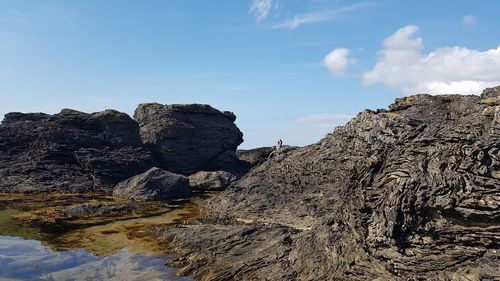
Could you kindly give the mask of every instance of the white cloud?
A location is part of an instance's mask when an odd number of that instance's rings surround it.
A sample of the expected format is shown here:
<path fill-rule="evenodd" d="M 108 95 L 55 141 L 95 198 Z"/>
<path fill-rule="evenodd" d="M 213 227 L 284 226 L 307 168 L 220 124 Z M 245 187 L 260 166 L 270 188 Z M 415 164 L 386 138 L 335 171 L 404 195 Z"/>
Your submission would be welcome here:
<path fill-rule="evenodd" d="M 414 37 L 419 28 L 411 25 L 402 28 L 384 40 L 384 47 L 379 53 L 378 61 L 371 71 L 365 73 L 363 77 L 363 84 L 368 85 L 378 83 L 382 83 L 392 87 L 400 88 L 406 93 L 428 92 L 434 94 L 478 94 L 485 88 L 500 84 L 500 47 L 484 51 L 475 50 L 462 47 L 453 47 L 439 48 L 427 53 L 422 52 L 423 42 L 422 37 Z"/>
<path fill-rule="evenodd" d="M 254 13 L 256 16 L 257 23 L 267 18 L 273 6 L 273 0 L 253 0 L 252 4 L 250 8 L 250 12 Z"/>
<path fill-rule="evenodd" d="M 405 27 L 401 28 L 392 35 L 384 40 L 384 45 L 386 49 L 402 50 L 409 49 L 419 49 L 423 47 L 423 40 L 421 37 L 411 38 L 418 30 L 417 26 L 410 25 Z"/>
<path fill-rule="evenodd" d="M 345 72 L 349 66 L 356 61 L 349 59 L 350 50 L 345 48 L 337 48 L 332 51 L 324 57 L 323 63 L 328 70 L 334 75 L 339 75 Z"/>
<path fill-rule="evenodd" d="M 317 128 L 327 129 L 328 128 L 332 129 L 333 127 L 345 124 L 355 116 L 351 114 L 339 113 L 329 114 L 331 113 L 325 113 L 321 114 L 314 114 L 299 116 L 294 119 L 295 123 L 306 126 L 306 127 Z"/>
<path fill-rule="evenodd" d="M 471 15 L 467 15 L 462 18 L 462 21 L 464 25 L 472 27 L 477 25 L 477 21 L 475 17 Z"/>
<path fill-rule="evenodd" d="M 367 2 L 362 2 L 364 3 L 359 3 L 348 6 L 341 7 L 337 9 L 333 10 L 328 10 L 317 12 L 309 13 L 301 15 L 294 16 L 293 18 L 281 23 L 274 26 L 274 28 L 281 28 L 293 30 L 304 24 L 313 23 L 323 22 L 331 20 L 342 14 L 357 10 L 363 8 L 368 7 L 373 5 L 373 3 Z"/>
<path fill-rule="evenodd" d="M 292 30 L 297 28 L 301 25 L 308 23 L 313 23 L 327 21 L 332 18 L 331 17 L 325 13 L 310 13 L 312 14 L 308 14 L 297 16 L 296 16 L 292 19 L 276 25 L 273 27 L 278 29 L 281 28 L 288 29 Z"/>

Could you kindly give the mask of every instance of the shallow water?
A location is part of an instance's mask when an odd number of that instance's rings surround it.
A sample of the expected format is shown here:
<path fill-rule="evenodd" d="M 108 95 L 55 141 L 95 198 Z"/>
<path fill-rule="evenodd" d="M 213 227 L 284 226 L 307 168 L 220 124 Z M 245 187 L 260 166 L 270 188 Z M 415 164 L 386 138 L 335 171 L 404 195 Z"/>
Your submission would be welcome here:
<path fill-rule="evenodd" d="M 159 214 L 110 218 L 94 218 L 90 220 L 76 221 L 57 226 L 45 227 L 29 226 L 20 222 L 12 217 L 26 211 L 44 207 L 47 203 L 42 201 L 28 204 L 10 203 L 0 202 L 0 280 L 121 280 L 192 280 L 175 276 L 175 270 L 165 266 L 165 262 L 169 257 L 155 239 L 149 235 L 147 231 L 155 227 L 171 224 L 191 216 L 195 211 L 195 205 L 189 204 L 167 208 Z"/>
<path fill-rule="evenodd" d="M 84 249 L 71 250 L 56 252 L 43 245 L 39 240 L 26 240 L 20 237 L 14 237 L 0 236 L 0 280 L 118 280 L 189 280 L 185 278 L 175 277 L 174 270 L 164 265 L 166 257 L 148 254 L 134 254 L 125 248 L 116 253 L 102 257 L 97 256 Z"/>

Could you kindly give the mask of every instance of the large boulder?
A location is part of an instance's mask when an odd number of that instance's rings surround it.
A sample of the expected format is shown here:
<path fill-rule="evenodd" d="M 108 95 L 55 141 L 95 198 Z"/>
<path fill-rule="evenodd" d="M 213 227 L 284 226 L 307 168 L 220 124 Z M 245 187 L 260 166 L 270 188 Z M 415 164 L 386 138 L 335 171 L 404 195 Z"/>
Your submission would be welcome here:
<path fill-rule="evenodd" d="M 417 95 L 399 99 L 386 110 L 366 110 L 315 144 L 294 150 L 290 154 L 267 161 L 256 167 L 219 196 L 209 200 L 204 207 L 206 216 L 193 226 L 165 230 L 170 249 L 180 249 L 183 256 L 169 262 L 199 280 L 215 277 L 221 280 L 500 280 L 500 129 L 499 108 L 500 88 L 486 90 L 482 96 L 447 95 L 443 96 Z"/>
<path fill-rule="evenodd" d="M 63 109 L 59 114 L 51 115 L 40 113 L 8 113 L 0 125 L 0 192 L 78 192 L 109 192 L 117 183 L 137 174 L 141 173 L 157 164 L 149 151 L 143 147 L 139 134 L 138 124 L 126 114 L 113 110 L 108 110 L 91 114 L 69 109 Z"/>
<path fill-rule="evenodd" d="M 170 171 L 187 175 L 202 170 L 220 170 L 238 163 L 235 153 L 238 146 L 243 140 L 241 132 L 234 123 L 236 116 L 230 112 L 222 112 L 207 105 L 196 104 L 184 105 L 164 105 L 156 103 L 140 104 L 135 111 L 134 118 L 139 123 L 141 139 L 154 153 L 163 168 Z"/>
<path fill-rule="evenodd" d="M 191 190 L 188 179 L 187 177 L 169 172 L 155 167 L 139 175 L 133 177 L 117 184 L 112 195 L 124 198 L 139 201 L 158 201 L 169 200 L 187 197 L 191 195 Z"/>
<path fill-rule="evenodd" d="M 217 171 L 209 172 L 205 171 L 201 171 L 197 173 L 189 176 L 189 181 L 192 188 L 205 191 L 219 191 L 223 190 L 227 187 L 233 182 L 236 181 L 237 177 L 229 172 L 223 171 Z"/>

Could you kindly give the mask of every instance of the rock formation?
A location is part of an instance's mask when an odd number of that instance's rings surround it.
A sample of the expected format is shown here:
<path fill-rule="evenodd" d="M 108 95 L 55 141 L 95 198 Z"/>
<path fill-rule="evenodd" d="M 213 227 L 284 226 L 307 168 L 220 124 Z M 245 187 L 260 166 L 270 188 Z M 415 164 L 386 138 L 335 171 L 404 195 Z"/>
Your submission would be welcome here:
<path fill-rule="evenodd" d="M 318 143 L 298 149 L 283 157 L 274 158 L 254 168 L 220 196 L 210 200 L 204 205 L 206 215 L 193 225 L 164 230 L 169 247 L 181 255 L 169 264 L 181 268 L 179 273 L 191 275 L 200 280 L 500 280 L 500 103 L 500 88 L 486 89 L 482 96 L 441 96 L 417 95 L 399 99 L 386 110 L 365 110 L 346 125 L 338 128 Z"/>
<path fill-rule="evenodd" d="M 115 195 L 135 200 L 167 200 L 190 195 L 188 178 L 165 170 L 188 175 L 201 171 L 209 171 L 191 177 L 194 186 L 217 187 L 233 180 L 227 173 L 218 177 L 219 170 L 239 176 L 250 170 L 244 177 L 233 183 L 219 196 L 208 200 L 203 207 L 206 215 L 190 225 L 167 229 L 163 233 L 169 248 L 178 252 L 180 257 L 171 261 L 171 265 L 181 268 L 179 272 L 205 280 L 500 280 L 500 120 L 500 87 L 485 90 L 481 96 L 441 96 L 417 95 L 399 99 L 386 110 L 367 110 L 317 143 L 303 148 L 287 147 L 267 159 L 273 148 L 238 152 L 237 158 L 234 151 L 242 141 L 242 134 L 234 124 L 235 114 L 219 111 L 207 105 L 176 105 L 142 104 L 135 112 L 135 121 L 125 114 L 112 110 L 89 114 L 66 109 L 55 115 L 8 113 L 0 126 L 0 192 L 50 192 L 81 193 L 102 191 L 109 194 L 115 186 Z M 95 212 L 133 211 L 125 205 L 98 207 L 84 205 L 65 215 L 70 216 Z"/>
<path fill-rule="evenodd" d="M 197 173 L 190 176 L 189 177 L 190 186 L 194 189 L 205 191 L 219 191 L 223 190 L 227 187 L 238 178 L 232 174 L 228 172 L 222 171 L 218 171 L 210 172 L 202 171 Z"/>
<path fill-rule="evenodd" d="M 263 163 L 267 160 L 268 160 L 269 155 L 276 149 L 273 147 L 260 147 L 262 148 L 258 148 L 246 150 L 238 150 L 236 153 L 237 156 L 249 169 L 254 167 Z"/>
<path fill-rule="evenodd" d="M 187 197 L 191 195 L 191 187 L 190 189 L 188 178 L 184 176 L 165 171 L 159 168 L 151 168 L 151 169 L 139 175 L 135 176 L 120 183 L 114 188 L 113 195 L 115 196 L 138 201 L 158 201 L 169 200 Z"/>
<path fill-rule="evenodd" d="M 245 150 L 239 150 L 235 153 L 240 161 L 239 165 L 238 165 L 240 173 L 239 174 L 243 175 L 247 173 L 251 168 L 258 166 L 268 160 L 272 158 L 276 159 L 284 157 L 299 147 L 296 146 L 285 145 L 281 147 L 279 153 L 275 147 L 262 147 L 253 149 Z"/>
<path fill-rule="evenodd" d="M 0 125 L 0 192 L 62 192 L 67 193 L 96 192 L 100 191 L 109 192 L 119 182 L 144 171 L 157 164 L 150 152 L 144 149 L 139 134 L 139 128 L 136 122 L 126 114 L 117 111 L 111 110 L 90 114 L 64 108 L 60 113 L 53 115 L 38 113 L 25 114 L 21 113 L 8 113 Z"/>
<path fill-rule="evenodd" d="M 235 153 L 237 146 L 243 142 L 242 134 L 233 122 L 237 119 L 232 112 L 221 112 L 207 105 L 194 104 L 190 105 L 165 105 L 154 103 L 140 104 L 134 115 L 134 119 L 139 123 L 141 137 L 143 141 L 151 150 L 157 158 L 164 169 L 174 172 L 188 175 L 200 171 L 211 171 L 234 168 L 238 163 Z"/>
<path fill-rule="evenodd" d="M 41 113 L 8 113 L 0 125 L 0 192 L 55 192 L 72 193 L 101 192 L 110 193 L 116 184 L 153 167 L 162 167 L 168 170 L 188 175 L 203 170 L 227 170 L 241 177 L 248 169 L 235 155 L 236 148 L 242 141 L 242 134 L 233 122 L 236 118 L 233 113 L 219 111 L 207 105 L 173 105 L 143 104 L 138 107 L 135 116 L 141 125 L 140 130 L 137 122 L 125 114 L 114 110 L 109 110 L 90 114 L 64 108 L 60 113 L 53 115 Z"/>

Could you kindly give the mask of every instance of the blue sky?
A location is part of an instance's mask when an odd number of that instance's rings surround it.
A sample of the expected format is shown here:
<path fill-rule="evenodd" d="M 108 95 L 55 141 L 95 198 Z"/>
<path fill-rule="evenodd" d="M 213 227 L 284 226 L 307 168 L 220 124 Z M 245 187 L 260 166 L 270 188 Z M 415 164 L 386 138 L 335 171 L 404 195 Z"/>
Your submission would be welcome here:
<path fill-rule="evenodd" d="M 294 0 L 195 0 L 145 1 L 113 0 L 50 1 L 2 0 L 0 6 L 0 115 L 12 111 L 57 113 L 63 106 L 89 112 L 113 108 L 132 114 L 137 104 L 144 102 L 177 103 L 207 103 L 219 109 L 234 111 L 238 117 L 237 123 L 245 136 L 244 148 L 271 145 L 280 137 L 285 144 L 302 145 L 316 142 L 337 125 L 345 123 L 354 114 L 367 108 L 384 108 L 398 96 L 419 92 L 475 94 L 482 88 L 500 83 L 500 1 L 390 1 Z"/>

